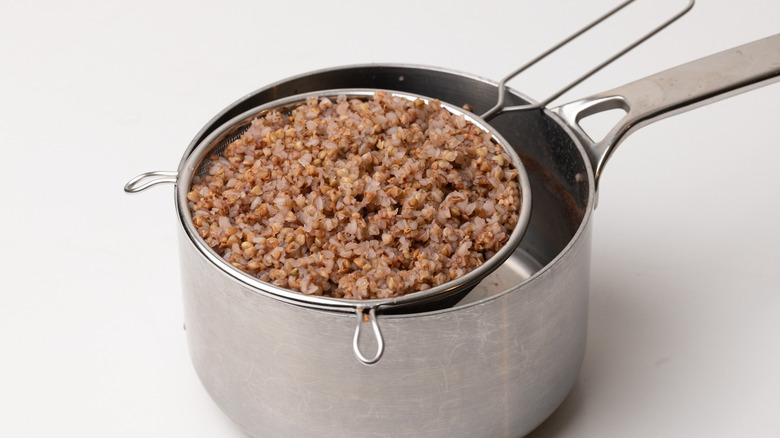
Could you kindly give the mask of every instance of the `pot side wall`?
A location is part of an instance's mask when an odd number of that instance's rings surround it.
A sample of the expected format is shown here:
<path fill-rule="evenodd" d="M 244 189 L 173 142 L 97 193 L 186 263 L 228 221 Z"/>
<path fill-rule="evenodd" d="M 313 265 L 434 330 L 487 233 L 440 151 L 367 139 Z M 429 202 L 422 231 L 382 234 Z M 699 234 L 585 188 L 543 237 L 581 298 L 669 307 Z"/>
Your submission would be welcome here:
<path fill-rule="evenodd" d="M 189 346 L 195 370 L 215 402 L 251 435 L 267 437 L 520 437 L 531 431 L 556 409 L 574 385 L 584 354 L 589 280 L 590 227 L 588 222 L 567 251 L 555 262 L 518 287 L 487 301 L 437 312 L 378 317 L 386 345 L 385 355 L 375 366 L 363 366 L 353 355 L 351 341 L 356 321 L 354 315 L 314 310 L 278 301 L 245 287 L 210 264 L 180 229 L 184 310 Z"/>

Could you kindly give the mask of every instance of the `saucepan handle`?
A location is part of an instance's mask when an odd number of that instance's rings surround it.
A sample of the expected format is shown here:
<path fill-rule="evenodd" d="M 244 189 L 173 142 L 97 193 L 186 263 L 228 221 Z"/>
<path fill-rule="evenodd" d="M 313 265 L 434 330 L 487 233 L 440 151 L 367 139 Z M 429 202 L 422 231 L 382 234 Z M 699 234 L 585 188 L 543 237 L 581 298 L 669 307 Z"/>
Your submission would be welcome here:
<path fill-rule="evenodd" d="M 597 184 L 605 163 L 620 143 L 630 134 L 642 127 L 655 121 L 780 80 L 780 34 L 778 34 L 690 62 L 605 92 L 552 109 L 572 128 L 575 134 L 587 147 L 594 168 Z M 595 142 L 583 131 L 579 122 L 587 116 L 612 109 L 622 109 L 627 113 L 602 141 Z"/>

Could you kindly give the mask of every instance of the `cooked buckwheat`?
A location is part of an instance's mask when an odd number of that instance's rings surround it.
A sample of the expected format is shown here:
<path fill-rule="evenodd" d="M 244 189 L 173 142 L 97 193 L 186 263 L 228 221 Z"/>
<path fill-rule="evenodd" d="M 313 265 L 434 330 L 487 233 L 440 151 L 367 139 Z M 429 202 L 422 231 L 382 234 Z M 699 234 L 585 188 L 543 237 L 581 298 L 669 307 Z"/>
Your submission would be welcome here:
<path fill-rule="evenodd" d="M 201 237 L 230 264 L 264 281 L 308 294 L 358 299 L 395 297 L 446 283 L 476 268 L 500 249 L 517 223 L 520 200 L 517 173 L 508 155 L 483 131 L 465 119 L 442 108 L 439 102 L 413 101 L 378 91 L 371 100 L 312 98 L 286 115 L 274 111 L 252 121 L 250 129 L 208 164 L 208 176 L 195 178 L 187 197 L 194 224 Z"/>

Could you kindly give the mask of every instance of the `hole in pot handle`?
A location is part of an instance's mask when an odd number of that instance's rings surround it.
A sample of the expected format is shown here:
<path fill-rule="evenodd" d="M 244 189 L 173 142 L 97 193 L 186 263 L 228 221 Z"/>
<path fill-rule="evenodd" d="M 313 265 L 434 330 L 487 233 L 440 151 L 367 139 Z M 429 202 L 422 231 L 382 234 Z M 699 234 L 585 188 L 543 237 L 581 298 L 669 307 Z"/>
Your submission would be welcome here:
<path fill-rule="evenodd" d="M 371 307 L 366 314 L 365 307 L 359 306 L 356 309 L 357 322 L 353 338 L 353 350 L 355 355 L 359 361 L 366 365 L 372 365 L 379 361 L 383 354 L 384 350 L 384 342 L 376 316 L 376 309 Z M 359 340 L 362 326 L 366 322 L 370 323 L 377 343 L 376 351 L 373 357 L 369 358 L 364 356 L 360 349 Z"/>
<path fill-rule="evenodd" d="M 124 187 L 124 191 L 128 193 L 138 193 L 147 189 L 155 185 L 166 183 L 175 183 L 177 180 L 177 172 L 173 171 L 150 171 L 137 176 L 129 181 Z"/>

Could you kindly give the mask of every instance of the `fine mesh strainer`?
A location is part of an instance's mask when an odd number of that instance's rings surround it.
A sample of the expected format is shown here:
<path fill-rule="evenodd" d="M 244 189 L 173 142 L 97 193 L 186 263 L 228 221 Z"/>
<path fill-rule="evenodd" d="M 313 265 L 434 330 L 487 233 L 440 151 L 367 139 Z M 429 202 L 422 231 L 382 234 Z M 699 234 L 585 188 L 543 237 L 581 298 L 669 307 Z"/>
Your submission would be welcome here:
<path fill-rule="evenodd" d="M 521 205 L 518 215 L 518 221 L 505 245 L 492 257 L 476 269 L 452 281 L 423 291 L 410 293 L 399 297 L 357 300 L 306 295 L 263 282 L 254 285 L 286 299 L 324 306 L 325 308 L 342 307 L 361 310 L 400 308 L 407 312 L 444 305 L 449 298 L 456 299 L 466 293 L 505 261 L 517 247 L 527 226 L 531 211 L 531 191 L 528 176 L 517 153 L 498 133 L 476 116 L 462 109 L 443 103 L 442 107 L 452 114 L 462 115 L 481 130 L 490 134 L 494 142 L 504 149 L 518 173 L 517 181 L 520 189 Z M 221 154 L 227 145 L 239 138 L 250 126 L 253 120 L 271 111 L 277 111 L 284 114 L 305 103 L 309 97 L 327 97 L 335 100 L 340 95 L 353 99 L 369 100 L 374 94 L 375 89 L 341 89 L 302 94 L 279 100 L 250 110 L 226 123 L 209 135 L 184 163 L 178 174 L 177 198 L 179 210 L 188 226 L 187 230 L 193 240 L 201 241 L 195 229 L 190 226 L 192 221 L 185 197 L 195 175 L 204 176 L 208 171 L 210 157 Z M 388 91 L 392 96 L 412 101 L 420 99 L 428 103 L 433 99 L 413 94 Z"/>
<path fill-rule="evenodd" d="M 510 157 L 517 171 L 522 203 L 518 221 L 507 243 L 492 257 L 476 269 L 452 281 L 423 291 L 410 293 L 401 297 L 381 299 L 355 300 L 309 295 L 282 288 L 260 280 L 230 265 L 201 239 L 193 225 L 186 199 L 193 177 L 204 172 L 204 163 L 213 155 L 221 153 L 225 147 L 244 133 L 253 119 L 271 110 L 283 112 L 303 103 L 311 96 L 333 98 L 342 94 L 354 98 L 369 99 L 378 89 L 349 89 L 327 90 L 287 97 L 252 109 L 228 121 L 212 132 L 192 150 L 176 172 L 151 172 L 140 175 L 125 185 L 125 192 L 136 193 L 159 183 L 175 183 L 177 212 L 189 240 L 209 262 L 231 277 L 254 291 L 288 303 L 315 309 L 355 313 L 357 318 L 353 341 L 353 349 L 357 358 L 365 364 L 373 364 L 381 358 L 384 350 L 384 343 L 376 316 L 377 309 L 383 312 L 416 312 L 445 307 L 453 304 L 505 261 L 517 248 L 529 221 L 531 209 L 531 188 L 523 164 L 516 152 L 486 120 L 503 112 L 539 109 L 677 19 L 689 10 L 693 3 L 666 22 L 560 91 L 541 103 L 516 107 L 504 107 L 505 82 L 621 9 L 634 0 L 628 0 L 500 81 L 497 105 L 481 117 L 443 101 L 441 106 L 452 114 L 461 115 L 483 131 L 489 133 L 495 143 L 501 146 Z M 367 358 L 361 351 L 358 340 L 364 322 L 370 322 L 376 341 L 376 352 Z M 411 100 L 420 99 L 430 103 L 430 98 L 414 94 L 385 90 L 394 96 Z"/>

